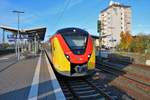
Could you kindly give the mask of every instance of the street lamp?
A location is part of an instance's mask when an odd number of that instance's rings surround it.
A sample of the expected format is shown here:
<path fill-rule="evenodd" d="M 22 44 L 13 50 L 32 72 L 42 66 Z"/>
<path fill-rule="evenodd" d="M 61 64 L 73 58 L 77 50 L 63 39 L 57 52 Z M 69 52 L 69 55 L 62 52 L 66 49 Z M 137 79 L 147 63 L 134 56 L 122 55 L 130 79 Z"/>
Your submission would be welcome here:
<path fill-rule="evenodd" d="M 25 12 L 15 10 L 11 12 L 18 14 L 17 15 L 18 19 L 18 28 L 17 39 L 17 43 L 16 47 L 17 45 L 16 49 L 16 53 L 18 50 L 17 57 L 19 61 L 20 57 L 20 51 L 19 48 L 20 50 L 19 44 L 20 46 L 19 42 L 20 43 L 19 39 L 20 37 L 20 30 L 19 32 L 20 26 L 19 27 L 20 21 L 20 14 Z"/>

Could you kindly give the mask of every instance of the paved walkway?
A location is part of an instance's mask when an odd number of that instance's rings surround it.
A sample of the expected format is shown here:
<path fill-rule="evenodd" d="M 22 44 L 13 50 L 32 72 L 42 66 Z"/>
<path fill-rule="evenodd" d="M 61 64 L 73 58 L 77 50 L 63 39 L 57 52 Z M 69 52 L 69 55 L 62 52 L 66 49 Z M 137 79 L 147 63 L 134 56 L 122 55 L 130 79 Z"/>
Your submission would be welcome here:
<path fill-rule="evenodd" d="M 61 100 L 65 99 L 64 94 L 63 94 L 61 89 L 56 78 L 48 61 L 48 60 L 45 55 L 44 52 L 43 52 L 35 56 L 30 55 L 23 59 L 18 62 L 17 59 L 17 58 L 10 57 L 9 59 L 5 60 L 8 63 L 4 62 L 0 62 L 0 100 L 34 100 L 40 99 L 49 100 L 61 99 Z"/>

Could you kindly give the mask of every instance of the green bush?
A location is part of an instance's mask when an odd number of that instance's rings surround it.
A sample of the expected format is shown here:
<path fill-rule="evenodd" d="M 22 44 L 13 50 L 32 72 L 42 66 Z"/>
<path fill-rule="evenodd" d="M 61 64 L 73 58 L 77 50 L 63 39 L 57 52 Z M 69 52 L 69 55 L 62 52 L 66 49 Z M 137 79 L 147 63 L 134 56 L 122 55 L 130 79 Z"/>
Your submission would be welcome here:
<path fill-rule="evenodd" d="M 144 34 L 141 35 L 133 36 L 132 41 L 127 43 L 130 43 L 127 48 L 128 49 L 123 49 L 122 45 L 125 45 L 125 43 L 123 42 L 122 41 L 127 41 L 125 40 L 129 38 L 123 38 L 123 35 L 121 38 L 122 42 L 121 40 L 121 42 L 117 47 L 118 50 L 123 51 L 133 52 L 140 53 L 145 53 L 145 49 L 147 53 L 150 53 L 150 35 L 142 35 Z"/>

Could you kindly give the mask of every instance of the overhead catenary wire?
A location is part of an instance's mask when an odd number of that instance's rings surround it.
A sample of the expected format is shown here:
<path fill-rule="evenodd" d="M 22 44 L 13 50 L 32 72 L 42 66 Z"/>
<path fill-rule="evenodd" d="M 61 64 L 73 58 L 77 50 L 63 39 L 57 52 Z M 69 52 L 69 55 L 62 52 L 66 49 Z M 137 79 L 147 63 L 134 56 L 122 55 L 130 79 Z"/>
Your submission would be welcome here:
<path fill-rule="evenodd" d="M 63 16 L 69 5 L 71 1 L 72 0 L 66 0 L 66 1 L 65 5 L 60 14 L 57 21 L 56 20 L 55 28 L 56 26 L 56 29 L 59 24 Z"/>
<path fill-rule="evenodd" d="M 56 29 L 58 28 L 56 27 L 58 27 L 61 20 L 65 12 L 70 4 L 71 0 L 66 0 L 63 7 L 60 7 L 57 12 L 60 12 L 59 16 L 58 14 L 58 19 L 56 21 L 53 25 L 53 28 Z M 48 37 L 51 37 L 53 35 L 48 35 Z"/>

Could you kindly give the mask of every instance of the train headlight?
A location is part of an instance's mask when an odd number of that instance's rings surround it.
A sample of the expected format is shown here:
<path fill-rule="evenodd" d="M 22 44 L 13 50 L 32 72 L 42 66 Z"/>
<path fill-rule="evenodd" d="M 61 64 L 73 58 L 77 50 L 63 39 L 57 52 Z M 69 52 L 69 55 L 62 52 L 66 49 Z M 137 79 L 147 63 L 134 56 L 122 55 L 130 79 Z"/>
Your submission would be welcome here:
<path fill-rule="evenodd" d="M 90 53 L 89 55 L 88 53 L 88 60 L 91 56 Z"/>
<path fill-rule="evenodd" d="M 70 59 L 69 55 L 65 54 L 66 57 L 69 61 Z"/>

